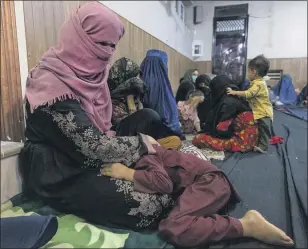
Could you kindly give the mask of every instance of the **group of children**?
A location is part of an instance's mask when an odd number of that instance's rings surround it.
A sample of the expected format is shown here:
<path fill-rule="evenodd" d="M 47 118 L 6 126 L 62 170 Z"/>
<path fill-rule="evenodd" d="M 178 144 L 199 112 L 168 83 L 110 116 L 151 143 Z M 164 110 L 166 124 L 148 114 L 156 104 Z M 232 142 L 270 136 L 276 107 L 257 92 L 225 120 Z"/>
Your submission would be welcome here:
<path fill-rule="evenodd" d="M 269 91 L 266 83 L 263 78 L 267 75 L 270 65 L 269 60 L 262 55 L 259 55 L 250 61 L 248 65 L 248 78 L 250 82 L 249 88 L 244 91 L 237 91 L 227 88 L 227 94 L 237 96 L 246 99 L 252 111 L 255 120 L 258 124 L 260 137 L 258 145 L 254 147 L 255 152 L 265 153 L 267 152 L 269 143 L 271 136 L 271 127 L 273 119 L 273 108 L 269 96 Z M 186 101 L 178 101 L 178 111 L 183 133 L 201 132 L 200 123 L 197 113 L 197 106 L 204 101 L 204 97 L 201 91 L 195 91 L 189 95 L 189 99 Z"/>

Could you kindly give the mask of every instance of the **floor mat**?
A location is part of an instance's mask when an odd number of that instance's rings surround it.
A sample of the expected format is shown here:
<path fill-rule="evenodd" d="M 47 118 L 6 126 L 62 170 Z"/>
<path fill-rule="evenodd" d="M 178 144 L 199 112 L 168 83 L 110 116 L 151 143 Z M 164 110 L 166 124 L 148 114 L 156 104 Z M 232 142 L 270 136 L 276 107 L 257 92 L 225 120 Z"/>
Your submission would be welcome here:
<path fill-rule="evenodd" d="M 46 205 L 41 201 L 31 201 L 26 199 L 20 194 L 15 196 L 5 203 L 1 205 L 1 217 L 33 216 L 38 215 L 44 216 L 51 215 L 56 216 L 58 221 L 58 229 L 54 237 L 44 246 L 41 248 L 174 248 L 160 238 L 157 232 L 145 232 L 141 233 L 135 232 L 129 230 L 115 229 L 94 225 L 87 222 L 83 219 L 73 215 L 60 213 Z"/>
<path fill-rule="evenodd" d="M 211 149 L 205 148 L 202 149 L 198 148 L 192 144 L 192 141 L 186 140 L 182 142 L 184 143 L 183 144 L 180 150 L 181 152 L 193 154 L 206 160 L 210 160 L 214 159 L 219 160 L 224 160 L 225 156 L 225 153 L 222 151 L 215 151 Z"/>
<path fill-rule="evenodd" d="M 279 106 L 274 108 L 277 110 L 298 118 L 301 119 L 308 121 L 308 111 L 307 107 L 291 106 Z"/>
<path fill-rule="evenodd" d="M 307 191 L 307 122 L 275 110 L 274 129 L 274 135 L 280 136 L 284 138 L 284 144 L 270 146 L 268 154 L 244 153 L 226 154 L 226 158 L 223 162 L 219 161 L 213 162 L 226 173 L 242 197 L 243 201 L 230 215 L 237 217 L 242 217 L 249 209 L 255 209 L 262 213 L 269 221 L 285 231 L 295 240 L 295 248 L 308 248 Z M 259 242 L 245 239 L 226 242 L 213 245 L 209 248 L 257 248 L 264 247 L 273 248 L 273 246 L 265 245 Z"/>
<path fill-rule="evenodd" d="M 227 154 L 224 160 L 213 160 L 214 164 L 223 170 L 237 189 L 243 200 L 230 215 L 240 218 L 250 209 L 255 209 L 259 211 L 271 222 L 285 231 L 295 240 L 295 248 L 307 248 L 308 244 L 307 203 L 307 122 L 285 114 L 281 112 L 275 111 L 274 129 L 275 135 L 284 137 L 284 144 L 271 146 L 268 154 L 244 153 Z M 16 196 L 1 207 L 1 217 L 13 217 L 23 215 L 56 215 L 59 222 L 59 230 L 51 241 L 44 247 L 77 248 L 121 248 L 174 248 L 160 238 L 157 232 L 148 232 L 139 233 L 126 230 L 114 229 L 92 225 L 75 216 L 61 214 L 40 202 L 33 202 L 22 200 L 21 196 Z M 241 239 L 240 240 L 226 241 L 199 248 L 282 248 L 270 246 L 250 239 Z M 212 152 L 203 152 L 201 154 L 210 160 Z M 182 149 L 189 149 L 191 144 L 185 141 Z M 226 154 L 220 155 L 220 159 L 224 158 Z"/>

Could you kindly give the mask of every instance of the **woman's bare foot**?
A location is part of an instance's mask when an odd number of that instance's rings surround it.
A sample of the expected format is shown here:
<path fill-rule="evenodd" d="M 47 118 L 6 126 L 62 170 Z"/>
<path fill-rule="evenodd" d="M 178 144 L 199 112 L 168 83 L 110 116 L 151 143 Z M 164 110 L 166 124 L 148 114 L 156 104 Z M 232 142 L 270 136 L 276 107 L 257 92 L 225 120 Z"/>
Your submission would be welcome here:
<path fill-rule="evenodd" d="M 286 235 L 283 231 L 267 221 L 260 213 L 254 210 L 251 210 L 246 213 L 242 219 L 240 219 L 241 222 L 243 226 L 244 236 L 245 237 L 251 237 L 260 241 L 264 242 L 268 244 L 287 246 L 292 246 L 294 243 L 292 239 Z"/>

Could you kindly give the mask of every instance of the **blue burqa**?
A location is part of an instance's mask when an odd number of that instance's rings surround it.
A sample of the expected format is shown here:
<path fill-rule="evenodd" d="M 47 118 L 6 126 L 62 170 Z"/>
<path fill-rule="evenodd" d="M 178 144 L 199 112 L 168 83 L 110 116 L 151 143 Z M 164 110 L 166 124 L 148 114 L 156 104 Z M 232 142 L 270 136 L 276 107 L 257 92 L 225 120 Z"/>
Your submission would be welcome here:
<path fill-rule="evenodd" d="M 291 79 L 290 75 L 286 74 L 287 75 L 283 75 L 279 81 L 272 89 L 275 95 L 279 97 L 279 101 L 283 103 L 284 104 L 295 104 L 297 99 L 297 97 L 292 81 L 292 77 Z"/>
<path fill-rule="evenodd" d="M 167 126 L 174 132 L 179 135 L 181 135 L 181 131 L 179 121 L 177 107 L 175 99 L 168 76 L 168 58 L 167 54 L 163 51 L 157 50 L 148 50 L 146 57 L 141 64 L 140 68 L 141 72 L 141 76 L 143 80 L 148 87 L 148 91 L 145 93 L 143 101 L 145 106 L 156 111 L 160 116 L 163 123 Z"/>

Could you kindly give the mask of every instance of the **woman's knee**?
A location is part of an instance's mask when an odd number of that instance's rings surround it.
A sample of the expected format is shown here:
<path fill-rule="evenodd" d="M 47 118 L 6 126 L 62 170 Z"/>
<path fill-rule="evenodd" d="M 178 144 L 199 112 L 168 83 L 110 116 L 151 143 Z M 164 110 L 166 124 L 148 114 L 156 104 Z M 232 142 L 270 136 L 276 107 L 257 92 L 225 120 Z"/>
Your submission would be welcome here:
<path fill-rule="evenodd" d="M 182 144 L 182 142 L 180 138 L 176 136 L 168 136 L 168 137 L 160 139 L 157 140 L 157 141 L 163 148 L 168 149 L 173 149 L 177 150 L 181 148 Z"/>
<path fill-rule="evenodd" d="M 145 116 L 143 117 L 145 118 L 152 121 L 155 120 L 156 122 L 156 120 L 160 122 L 161 120 L 161 118 L 159 114 L 154 110 L 148 108 L 144 108 L 138 111 L 139 115 Z"/>

